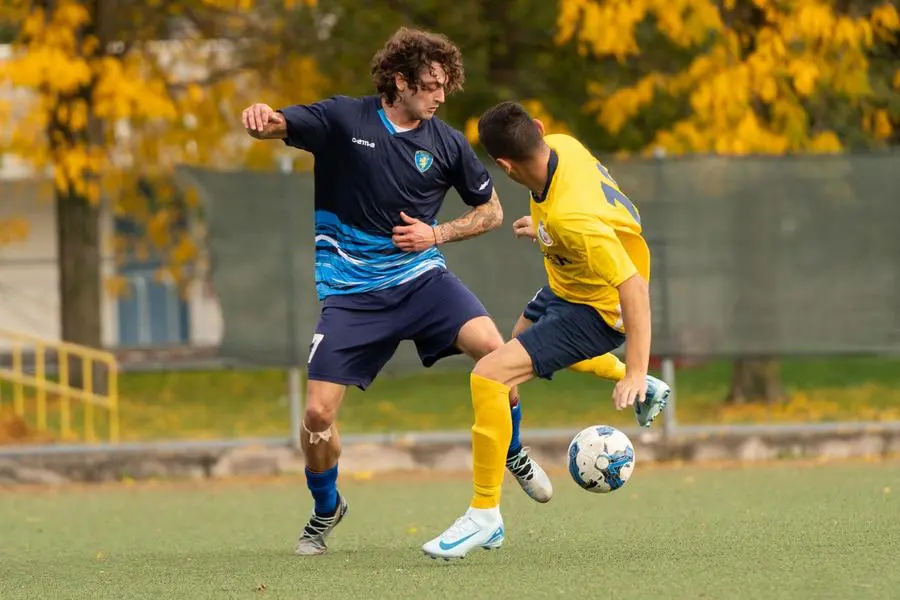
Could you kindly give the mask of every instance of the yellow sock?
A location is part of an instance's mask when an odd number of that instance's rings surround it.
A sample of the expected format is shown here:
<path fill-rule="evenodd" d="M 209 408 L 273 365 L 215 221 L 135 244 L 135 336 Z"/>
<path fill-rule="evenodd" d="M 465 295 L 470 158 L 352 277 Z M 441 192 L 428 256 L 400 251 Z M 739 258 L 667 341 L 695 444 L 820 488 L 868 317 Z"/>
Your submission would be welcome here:
<path fill-rule="evenodd" d="M 472 508 L 489 509 L 499 506 L 501 490 L 505 469 L 505 462 L 512 433 L 512 423 L 508 397 L 510 389 L 508 386 L 473 373 L 470 380 L 475 422 L 472 428 L 473 472 L 474 495 L 471 504 Z"/>
<path fill-rule="evenodd" d="M 593 374 L 601 378 L 617 382 L 625 378 L 625 364 L 614 355 L 610 353 L 606 354 L 583 361 L 571 366 L 572 370 L 585 373 Z"/>

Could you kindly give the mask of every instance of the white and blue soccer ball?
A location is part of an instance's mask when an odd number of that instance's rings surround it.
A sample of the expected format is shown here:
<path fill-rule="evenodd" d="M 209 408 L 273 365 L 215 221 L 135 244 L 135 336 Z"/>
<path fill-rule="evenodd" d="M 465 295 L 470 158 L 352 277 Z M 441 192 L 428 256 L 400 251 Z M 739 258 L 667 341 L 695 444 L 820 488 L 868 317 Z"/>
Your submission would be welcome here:
<path fill-rule="evenodd" d="M 613 427 L 605 425 L 596 425 L 584 429 L 573 438 L 568 449 L 568 468 L 571 476 L 578 485 L 588 491 L 596 493 L 608 493 L 623 487 L 631 477 L 635 466 L 635 456 L 632 442 L 624 433 Z"/>

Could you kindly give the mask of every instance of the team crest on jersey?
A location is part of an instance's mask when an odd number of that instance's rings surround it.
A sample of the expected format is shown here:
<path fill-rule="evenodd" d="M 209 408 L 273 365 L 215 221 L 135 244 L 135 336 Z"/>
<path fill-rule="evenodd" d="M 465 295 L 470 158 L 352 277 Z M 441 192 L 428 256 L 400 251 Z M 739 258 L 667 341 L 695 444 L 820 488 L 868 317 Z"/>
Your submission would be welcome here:
<path fill-rule="evenodd" d="M 433 155 L 426 151 L 420 150 L 416 152 L 414 157 L 416 166 L 419 171 L 424 174 L 432 165 L 434 160 Z"/>
<path fill-rule="evenodd" d="M 543 220 L 539 220 L 537 228 L 537 234 L 540 241 L 544 246 L 552 246 L 554 242 L 553 240 L 547 232 L 545 228 Z"/>

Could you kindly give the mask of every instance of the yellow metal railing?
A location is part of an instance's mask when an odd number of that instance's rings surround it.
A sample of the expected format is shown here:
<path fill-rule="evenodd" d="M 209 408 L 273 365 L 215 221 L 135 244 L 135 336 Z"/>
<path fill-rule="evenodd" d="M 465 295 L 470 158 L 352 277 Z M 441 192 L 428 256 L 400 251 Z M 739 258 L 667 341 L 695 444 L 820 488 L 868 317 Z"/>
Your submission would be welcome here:
<path fill-rule="evenodd" d="M 58 402 L 59 413 L 58 418 L 59 432 L 62 438 L 68 440 L 79 437 L 88 442 L 98 442 L 95 409 L 107 411 L 108 423 L 105 436 L 109 442 L 119 442 L 118 388 L 118 364 L 113 353 L 77 344 L 48 340 L 25 334 L 0 330 L 0 340 L 4 340 L 11 357 L 11 367 L 0 366 L 0 381 L 6 381 L 12 389 L 12 402 L 14 414 L 25 421 L 30 415 L 25 389 L 33 392 L 34 408 L 33 412 L 35 429 L 40 432 L 49 432 L 48 406 L 50 397 L 54 395 Z M 95 391 L 95 369 L 97 365 L 105 368 L 106 391 Z M 77 435 L 73 426 L 73 400 L 81 409 L 82 435 Z M 73 382 L 69 367 L 72 358 L 81 360 L 80 382 Z M 56 354 L 57 379 L 48 378 L 48 351 Z M 26 368 L 24 358 L 29 351 L 33 356 L 32 369 Z"/>

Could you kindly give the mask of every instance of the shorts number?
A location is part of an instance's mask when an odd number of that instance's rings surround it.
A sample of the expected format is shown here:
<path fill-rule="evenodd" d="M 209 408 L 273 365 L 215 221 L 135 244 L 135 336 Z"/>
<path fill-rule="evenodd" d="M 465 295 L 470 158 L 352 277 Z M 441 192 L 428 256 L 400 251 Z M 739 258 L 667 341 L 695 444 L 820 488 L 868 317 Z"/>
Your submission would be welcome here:
<path fill-rule="evenodd" d="M 312 341 L 310 346 L 310 350 L 308 360 L 308 364 L 310 364 L 319 345 L 324 338 L 324 334 L 319 333 L 315 333 L 313 336 Z"/>
<path fill-rule="evenodd" d="M 637 223 L 640 224 L 640 217 L 638 212 L 632 202 L 620 191 L 605 182 L 602 182 L 602 188 L 606 199 L 609 204 L 615 207 L 617 203 L 625 207 Z M 617 187 L 618 185 L 611 176 L 606 168 L 600 163 L 596 163 L 598 168 L 606 179 L 610 181 Z"/>

